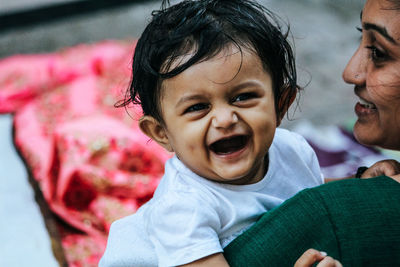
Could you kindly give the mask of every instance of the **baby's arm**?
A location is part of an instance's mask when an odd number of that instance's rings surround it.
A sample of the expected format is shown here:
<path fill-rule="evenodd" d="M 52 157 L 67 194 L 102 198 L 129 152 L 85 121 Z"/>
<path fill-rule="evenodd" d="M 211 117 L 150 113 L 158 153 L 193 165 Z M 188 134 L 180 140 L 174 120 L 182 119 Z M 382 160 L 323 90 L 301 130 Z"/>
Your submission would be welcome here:
<path fill-rule="evenodd" d="M 223 250 L 218 237 L 218 232 L 221 227 L 221 220 L 219 215 L 208 195 L 199 190 L 190 190 L 181 184 L 158 199 L 147 212 L 146 230 L 153 245 L 159 262 L 159 266 L 184 266 L 189 263 L 195 266 L 228 266 L 221 254 Z M 222 258 L 224 265 L 218 264 Z"/>
<path fill-rule="evenodd" d="M 395 180 L 399 182 L 400 182 L 400 163 L 395 160 L 383 160 L 377 162 L 358 175 L 354 175 L 349 177 L 341 178 L 325 178 L 325 183 L 332 181 L 334 181 L 352 178 L 370 178 L 379 176 L 384 175 L 390 177 Z"/>
<path fill-rule="evenodd" d="M 226 261 L 222 253 L 218 253 L 211 255 L 195 261 L 181 266 L 190 267 L 197 267 L 208 266 L 225 267 L 229 267 L 229 265 Z"/>

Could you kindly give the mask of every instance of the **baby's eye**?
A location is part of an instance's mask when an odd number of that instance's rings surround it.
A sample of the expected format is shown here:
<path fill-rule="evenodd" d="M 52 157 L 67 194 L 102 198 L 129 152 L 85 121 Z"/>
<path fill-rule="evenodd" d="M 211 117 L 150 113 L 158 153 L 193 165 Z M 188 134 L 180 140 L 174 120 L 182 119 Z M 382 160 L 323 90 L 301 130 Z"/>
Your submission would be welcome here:
<path fill-rule="evenodd" d="M 233 102 L 245 101 L 251 99 L 255 98 L 257 95 L 254 93 L 242 93 L 240 94 L 233 99 Z"/>
<path fill-rule="evenodd" d="M 197 103 L 199 104 L 195 104 L 187 108 L 184 112 L 185 113 L 195 112 L 203 110 L 208 109 L 209 105 L 204 103 Z"/>

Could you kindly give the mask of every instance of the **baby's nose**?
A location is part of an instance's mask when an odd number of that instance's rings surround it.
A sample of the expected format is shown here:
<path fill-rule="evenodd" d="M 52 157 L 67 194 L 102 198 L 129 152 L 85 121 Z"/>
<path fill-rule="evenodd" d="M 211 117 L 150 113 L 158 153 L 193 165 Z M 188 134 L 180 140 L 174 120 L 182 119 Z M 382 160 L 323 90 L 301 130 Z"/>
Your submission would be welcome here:
<path fill-rule="evenodd" d="M 222 108 L 224 109 L 219 109 L 215 111 L 214 116 L 212 120 L 212 123 L 213 127 L 218 128 L 228 128 L 232 126 L 234 124 L 238 122 L 238 118 L 235 112 L 231 109 L 227 108 Z"/>

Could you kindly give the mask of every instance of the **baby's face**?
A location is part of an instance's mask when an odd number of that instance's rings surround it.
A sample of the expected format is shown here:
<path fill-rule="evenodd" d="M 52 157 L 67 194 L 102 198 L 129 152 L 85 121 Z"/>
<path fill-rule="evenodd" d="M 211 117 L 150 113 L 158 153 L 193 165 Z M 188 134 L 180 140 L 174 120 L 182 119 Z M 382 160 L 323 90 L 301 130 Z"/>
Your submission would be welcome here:
<path fill-rule="evenodd" d="M 211 180 L 233 184 L 250 184 L 261 180 L 265 173 L 264 158 L 272 142 L 277 124 L 271 76 L 264 69 L 258 56 L 248 50 L 244 49 L 242 55 L 236 47 L 229 47 L 213 58 L 194 65 L 175 77 L 164 81 L 162 85 L 161 110 L 162 116 L 165 123 L 163 129 L 168 139 L 169 146 L 186 166 L 199 175 Z"/>

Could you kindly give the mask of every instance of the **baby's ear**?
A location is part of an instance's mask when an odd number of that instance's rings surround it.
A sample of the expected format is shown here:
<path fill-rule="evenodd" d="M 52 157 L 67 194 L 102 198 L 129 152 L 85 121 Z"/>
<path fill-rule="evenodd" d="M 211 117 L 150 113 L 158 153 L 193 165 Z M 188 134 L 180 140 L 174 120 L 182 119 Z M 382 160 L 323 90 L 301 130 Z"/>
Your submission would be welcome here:
<path fill-rule="evenodd" d="M 173 148 L 171 146 L 165 129 L 163 125 L 157 120 L 154 117 L 146 115 L 139 120 L 139 126 L 142 132 L 155 141 L 163 147 L 169 152 L 173 152 Z"/>
<path fill-rule="evenodd" d="M 284 90 L 280 99 L 279 98 L 278 107 L 279 114 L 277 117 L 277 127 L 279 126 L 282 120 L 289 108 L 295 100 L 296 98 L 297 92 L 297 88 L 296 91 L 293 95 L 290 95 L 290 89 L 288 88 Z M 286 104 L 287 102 L 287 106 Z"/>

